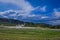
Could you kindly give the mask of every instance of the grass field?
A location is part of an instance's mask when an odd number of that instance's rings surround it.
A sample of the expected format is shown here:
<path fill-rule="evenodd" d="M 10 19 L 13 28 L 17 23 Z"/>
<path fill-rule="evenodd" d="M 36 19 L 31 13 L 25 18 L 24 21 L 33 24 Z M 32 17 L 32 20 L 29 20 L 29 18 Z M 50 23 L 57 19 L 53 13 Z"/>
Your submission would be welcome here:
<path fill-rule="evenodd" d="M 56 31 L 55 29 L 55 31 L 49 30 L 41 30 L 33 29 L 35 30 L 31 29 L 12 29 L 4 28 L 0 28 L 0 40 L 60 40 L 60 31 Z"/>

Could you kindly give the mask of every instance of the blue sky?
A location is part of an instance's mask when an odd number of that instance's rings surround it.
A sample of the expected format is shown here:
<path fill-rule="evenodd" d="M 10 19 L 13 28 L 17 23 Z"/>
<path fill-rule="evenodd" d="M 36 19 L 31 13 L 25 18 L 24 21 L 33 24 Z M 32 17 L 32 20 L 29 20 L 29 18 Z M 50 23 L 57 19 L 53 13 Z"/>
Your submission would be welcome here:
<path fill-rule="evenodd" d="M 34 22 L 40 22 L 49 24 L 53 24 L 54 25 L 59 24 L 60 26 L 60 19 L 59 21 L 60 17 L 60 0 L 0 0 L 0 19 L 1 17 L 4 18 L 11 18 L 19 20 L 27 21 Z"/>

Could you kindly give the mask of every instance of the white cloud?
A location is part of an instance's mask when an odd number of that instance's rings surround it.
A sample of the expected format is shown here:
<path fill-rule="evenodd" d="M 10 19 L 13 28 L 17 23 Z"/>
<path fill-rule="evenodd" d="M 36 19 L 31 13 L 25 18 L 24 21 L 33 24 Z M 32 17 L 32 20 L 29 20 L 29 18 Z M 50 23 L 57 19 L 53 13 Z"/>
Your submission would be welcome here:
<path fill-rule="evenodd" d="M 38 6 L 34 9 L 37 10 L 38 10 L 42 12 L 46 12 L 46 6 L 41 6 L 43 7 Z"/>
<path fill-rule="evenodd" d="M 28 13 L 34 9 L 33 7 L 28 1 L 24 0 L 0 0 L 0 2 L 8 3 L 12 3 L 20 7 L 20 10 L 21 8 L 24 12 Z"/>
<path fill-rule="evenodd" d="M 1 13 L 0 16 L 1 14 L 4 18 L 8 18 L 8 16 L 11 17 L 13 17 L 13 19 L 18 19 L 16 18 L 21 16 L 23 18 L 37 18 L 37 20 L 40 19 L 44 19 L 48 18 L 48 16 L 40 15 L 32 14 L 28 13 L 30 14 L 24 14 L 26 13 L 22 10 L 6 10 L 8 11 L 0 12 Z M 7 16 L 5 16 L 5 14 L 10 14 Z M 15 12 L 11 14 L 10 13 L 10 12 Z"/>
<path fill-rule="evenodd" d="M 29 15 L 31 14 L 24 14 L 26 13 L 22 10 L 6 10 L 8 11 L 0 12 L 0 15 L 4 17 L 5 18 L 9 17 L 8 16 L 13 17 L 15 17 L 22 16 L 23 18 L 32 17 L 37 16 L 35 14 Z M 6 14 L 10 14 L 7 16 L 5 16 Z M 15 12 L 11 14 L 10 13 L 10 12 Z M 15 19 L 16 19 L 17 18 L 15 18 Z"/>
<path fill-rule="evenodd" d="M 54 9 L 54 13 L 53 11 L 55 17 L 60 17 L 60 11 L 57 10 L 59 9 Z"/>
<path fill-rule="evenodd" d="M 46 19 L 50 17 L 41 15 L 32 14 L 27 16 L 29 18 L 35 18 L 35 20 Z"/>
<path fill-rule="evenodd" d="M 8 16 L 1 15 L 5 18 L 8 18 Z"/>
<path fill-rule="evenodd" d="M 24 0 L 0 0 L 0 2 L 9 3 L 15 4 L 16 5 L 20 7 L 20 10 L 9 10 L 2 12 L 0 12 L 0 15 L 2 15 L 5 17 L 6 17 L 8 16 L 4 16 L 4 14 L 6 14 L 10 12 L 16 12 L 13 14 L 8 15 L 13 17 L 16 16 L 21 16 L 25 18 L 30 17 L 37 17 L 38 19 L 38 17 L 43 19 L 48 17 L 38 15 L 32 14 L 30 14 L 30 12 L 37 9 L 43 12 L 47 11 L 46 10 L 46 6 L 40 7 L 38 7 L 34 8 L 28 1 Z M 15 17 L 15 19 L 16 19 L 16 18 Z"/>
<path fill-rule="evenodd" d="M 47 23 L 54 25 L 60 25 L 60 20 L 55 20 L 57 21 L 50 21 Z"/>
<path fill-rule="evenodd" d="M 35 17 L 37 15 L 31 14 L 33 15 L 29 15 L 28 17 Z"/>
<path fill-rule="evenodd" d="M 44 12 L 46 11 L 46 6 L 44 6 L 39 9 Z"/>
<path fill-rule="evenodd" d="M 56 9 L 57 8 L 53 9 L 53 13 L 52 11 L 53 17 L 52 16 L 53 20 L 47 22 L 50 24 L 55 25 L 60 25 L 60 19 L 59 21 L 60 15 L 60 10 L 59 12 L 60 8 Z M 58 19 L 59 20 L 54 20 L 54 19 Z"/>
<path fill-rule="evenodd" d="M 5 10 L 7 11 L 0 12 L 0 15 L 8 14 L 10 12 L 16 12 L 16 13 L 20 11 L 16 10 Z"/>
<path fill-rule="evenodd" d="M 30 12 L 37 9 L 38 8 L 34 8 L 28 1 L 22 0 L 0 0 L 0 2 L 7 3 L 11 3 L 16 5 L 20 7 L 20 10 L 7 10 L 3 12 L 0 12 L 0 15 L 3 15 L 3 17 L 9 17 L 7 16 L 16 17 L 14 16 L 18 17 L 16 16 L 22 16 L 23 18 L 32 17 L 37 16 L 34 14 L 30 15 Z M 16 12 L 13 14 L 9 14 L 11 15 L 6 16 L 3 14 L 8 14 L 10 12 Z M 16 18 L 15 17 L 15 19 L 16 19 Z"/>
<path fill-rule="evenodd" d="M 48 16 L 44 16 L 40 17 L 43 19 L 50 18 Z"/>

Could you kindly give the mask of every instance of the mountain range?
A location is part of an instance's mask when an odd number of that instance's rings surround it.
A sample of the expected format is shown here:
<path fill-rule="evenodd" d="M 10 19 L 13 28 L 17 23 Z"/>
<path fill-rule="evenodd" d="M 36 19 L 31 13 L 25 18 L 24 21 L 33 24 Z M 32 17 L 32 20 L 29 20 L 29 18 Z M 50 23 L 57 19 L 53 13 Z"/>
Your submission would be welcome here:
<path fill-rule="evenodd" d="M 50 28 L 60 28 L 60 25 L 51 25 L 43 23 L 39 23 L 27 22 L 21 21 L 14 19 L 2 18 L 0 18 L 0 26 L 15 26 L 24 25 L 24 27 L 42 27 L 47 28 L 45 27 Z"/>

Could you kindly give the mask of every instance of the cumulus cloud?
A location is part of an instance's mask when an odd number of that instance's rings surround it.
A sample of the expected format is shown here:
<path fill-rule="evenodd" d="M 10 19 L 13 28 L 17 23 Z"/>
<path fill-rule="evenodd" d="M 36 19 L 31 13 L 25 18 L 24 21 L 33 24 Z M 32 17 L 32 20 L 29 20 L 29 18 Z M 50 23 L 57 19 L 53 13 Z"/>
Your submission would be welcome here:
<path fill-rule="evenodd" d="M 9 3 L 15 4 L 16 5 L 20 7 L 20 9 L 21 9 L 26 12 L 29 12 L 33 10 L 34 8 L 33 7 L 28 1 L 24 0 L 0 0 L 0 2 Z"/>
<path fill-rule="evenodd" d="M 32 18 L 30 17 L 42 18 L 43 19 L 48 17 L 45 16 L 33 14 L 30 14 L 30 12 L 35 10 L 39 10 L 43 12 L 47 11 L 46 10 L 46 6 L 38 7 L 34 8 L 28 1 L 24 0 L 0 0 L 0 2 L 7 3 L 11 3 L 16 5 L 20 7 L 20 10 L 7 10 L 3 12 L 0 12 L 0 15 L 3 15 L 3 17 L 6 17 L 11 16 L 12 17 L 17 16 L 15 17 L 19 16 L 22 16 L 24 18 L 28 18 L 26 17 Z M 6 16 L 3 14 L 8 14 L 10 12 L 16 12 L 14 14 L 10 14 L 7 16 Z M 15 18 L 15 19 L 16 19 L 17 18 Z"/>

